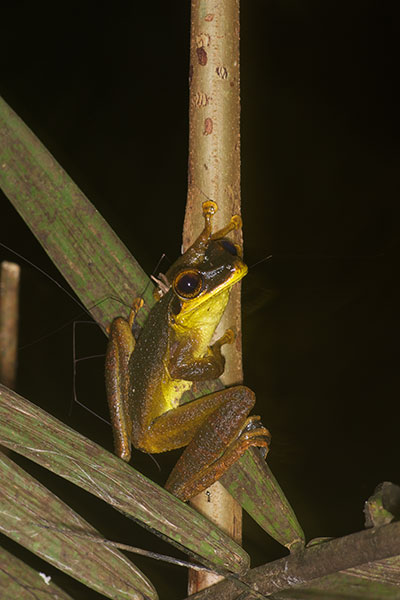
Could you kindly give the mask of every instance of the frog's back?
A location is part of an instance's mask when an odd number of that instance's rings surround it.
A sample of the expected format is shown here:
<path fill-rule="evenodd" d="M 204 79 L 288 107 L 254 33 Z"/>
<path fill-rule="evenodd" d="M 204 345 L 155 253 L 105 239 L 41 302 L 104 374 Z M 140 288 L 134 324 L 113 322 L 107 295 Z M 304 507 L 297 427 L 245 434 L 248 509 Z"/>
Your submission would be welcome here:
<path fill-rule="evenodd" d="M 179 400 L 184 391 L 192 386 L 191 382 L 172 380 L 167 368 L 167 358 L 169 350 L 169 324 L 168 315 L 172 292 L 168 293 L 160 299 L 151 311 L 138 339 L 129 363 L 130 377 L 132 383 L 129 392 L 129 402 L 131 415 L 136 415 L 132 427 L 132 435 L 133 441 L 140 436 L 143 430 L 149 427 L 153 419 L 179 404 Z"/>

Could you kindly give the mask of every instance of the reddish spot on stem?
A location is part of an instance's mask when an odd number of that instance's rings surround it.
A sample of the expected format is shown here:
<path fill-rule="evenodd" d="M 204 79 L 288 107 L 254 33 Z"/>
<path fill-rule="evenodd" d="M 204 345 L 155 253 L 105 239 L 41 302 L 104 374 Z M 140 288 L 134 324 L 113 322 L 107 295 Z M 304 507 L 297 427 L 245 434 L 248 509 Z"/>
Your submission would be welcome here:
<path fill-rule="evenodd" d="M 198 91 L 193 97 L 192 100 L 193 105 L 200 108 L 203 107 L 207 106 L 209 102 L 209 99 L 207 95 L 203 92 Z"/>
<path fill-rule="evenodd" d="M 196 49 L 196 50 L 198 61 L 201 66 L 205 66 L 207 63 L 207 53 L 203 47 L 200 47 Z"/>
<path fill-rule="evenodd" d="M 218 76 L 222 79 L 227 79 L 228 77 L 228 73 L 227 69 L 223 66 L 220 66 L 216 68 L 216 72 Z"/>
<path fill-rule="evenodd" d="M 207 22 L 211 22 L 214 18 L 214 14 L 208 14 L 206 15 L 204 20 Z"/>
<path fill-rule="evenodd" d="M 206 118 L 204 122 L 204 128 L 203 135 L 209 135 L 212 133 L 213 129 L 213 122 L 211 118 Z"/>

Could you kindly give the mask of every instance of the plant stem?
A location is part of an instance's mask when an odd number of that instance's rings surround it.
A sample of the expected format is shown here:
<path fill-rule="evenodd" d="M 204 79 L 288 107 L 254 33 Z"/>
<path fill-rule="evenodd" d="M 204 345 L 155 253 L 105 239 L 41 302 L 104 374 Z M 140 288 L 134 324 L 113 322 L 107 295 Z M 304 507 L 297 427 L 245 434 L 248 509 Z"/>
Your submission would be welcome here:
<path fill-rule="evenodd" d="M 19 319 L 19 291 L 20 269 L 18 264 L 5 261 L 1 262 L 0 277 L 0 382 L 10 388 L 14 388 L 15 384 L 17 365 L 18 321 Z"/>
<path fill-rule="evenodd" d="M 4 261 L 0 265 L 0 382 L 13 390 L 16 382 L 17 364 L 18 329 L 19 319 L 19 296 L 20 266 L 16 263 Z M 0 450 L 9 456 L 10 450 L 0 445 Z"/>
<path fill-rule="evenodd" d="M 220 228 L 228 222 L 233 214 L 240 214 L 240 91 L 239 68 L 239 0 L 191 0 L 190 95 L 189 130 L 188 192 L 183 237 L 183 251 L 189 247 L 203 227 L 202 204 L 207 198 L 217 202 L 218 210 L 214 222 L 216 228 Z M 191 501 L 192 505 L 237 541 L 241 542 L 241 508 L 226 491 L 221 484 L 217 483 Z M 222 379 L 225 385 L 232 385 L 242 380 L 240 299 L 240 286 L 236 285 L 232 292 L 230 301 L 215 335 L 219 338 L 230 326 L 236 333 L 235 343 L 224 347 L 226 366 Z M 189 580 L 189 594 L 214 584 L 220 578 L 206 573 L 191 572 Z M 240 230 L 233 235 L 235 242 L 242 244 L 242 235 Z"/>

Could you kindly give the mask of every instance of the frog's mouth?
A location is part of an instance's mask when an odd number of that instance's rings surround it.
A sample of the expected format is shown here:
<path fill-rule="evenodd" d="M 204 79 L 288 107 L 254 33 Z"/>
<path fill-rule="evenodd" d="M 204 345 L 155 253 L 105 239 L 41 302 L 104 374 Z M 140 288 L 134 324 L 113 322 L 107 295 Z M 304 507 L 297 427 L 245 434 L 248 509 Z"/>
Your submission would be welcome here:
<path fill-rule="evenodd" d="M 218 285 L 210 292 L 207 294 L 210 296 L 214 296 L 226 290 L 230 289 L 247 274 L 248 268 L 246 264 L 241 261 L 235 264 L 234 268 L 230 276 Z"/>
<path fill-rule="evenodd" d="M 225 293 L 228 297 L 231 288 L 247 274 L 248 268 L 246 264 L 241 261 L 237 261 L 235 264 L 228 277 L 222 280 L 220 284 L 215 285 L 211 291 L 205 288 L 197 297 L 187 300 L 180 298 L 180 308 L 179 313 L 182 317 L 183 314 L 188 314 L 196 310 L 204 304 L 209 302 L 212 304 L 214 299 L 216 302 L 218 295 Z"/>

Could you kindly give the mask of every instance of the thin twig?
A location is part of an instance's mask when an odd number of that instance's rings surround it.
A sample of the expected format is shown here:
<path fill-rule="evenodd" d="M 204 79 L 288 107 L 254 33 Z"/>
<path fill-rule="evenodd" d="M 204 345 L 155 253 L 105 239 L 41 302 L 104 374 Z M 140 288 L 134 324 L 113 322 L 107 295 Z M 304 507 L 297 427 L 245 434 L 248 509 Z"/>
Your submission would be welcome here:
<path fill-rule="evenodd" d="M 56 531 L 63 534 L 85 538 L 97 543 L 113 547 L 157 560 L 200 571 L 205 571 L 211 573 L 215 573 L 215 572 L 201 565 L 166 555 L 157 553 L 122 543 L 109 540 L 87 532 L 79 531 L 69 528 L 61 528 L 57 526 L 34 523 L 37 526 L 42 528 Z"/>

